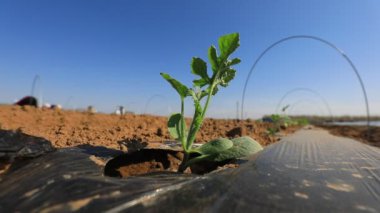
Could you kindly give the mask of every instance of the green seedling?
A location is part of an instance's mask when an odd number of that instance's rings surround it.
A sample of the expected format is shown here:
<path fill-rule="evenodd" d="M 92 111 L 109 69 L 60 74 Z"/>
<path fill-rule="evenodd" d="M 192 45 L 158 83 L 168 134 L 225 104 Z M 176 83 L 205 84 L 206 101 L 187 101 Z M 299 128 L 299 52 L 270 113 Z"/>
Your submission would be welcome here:
<path fill-rule="evenodd" d="M 304 126 L 309 124 L 309 122 L 307 119 L 299 118 L 294 119 L 286 115 L 274 114 L 273 113 L 270 117 L 271 120 L 274 126 L 267 128 L 267 131 L 268 135 L 274 136 L 277 132 L 280 132 L 281 128 L 285 129 L 291 126 Z"/>
<path fill-rule="evenodd" d="M 229 59 L 230 56 L 239 46 L 240 41 L 238 32 L 220 37 L 218 41 L 219 47 L 219 55 L 215 46 L 211 46 L 208 51 L 208 57 L 212 71 L 212 75 L 209 75 L 207 68 L 207 63 L 200 58 L 193 57 L 191 63 L 191 72 L 198 77 L 193 82 L 193 87 L 189 88 L 166 73 L 161 73 L 162 77 L 169 82 L 172 87 L 176 90 L 180 97 L 181 103 L 181 112 L 170 116 L 168 122 L 168 127 L 170 135 L 182 144 L 184 152 L 184 159 L 180 166 L 178 171 L 183 172 L 189 166 L 194 163 L 205 160 L 214 161 L 222 161 L 228 159 L 243 157 L 262 149 L 258 143 L 252 139 L 247 137 L 231 140 L 222 138 L 211 141 L 197 148 L 192 147 L 197 133 L 201 127 L 211 100 L 214 95 L 219 91 L 220 87 L 227 87 L 230 82 L 235 76 L 236 70 L 231 67 L 239 63 L 241 59 L 237 58 Z M 184 115 L 184 99 L 190 96 L 194 102 L 195 110 L 191 124 L 188 129 L 186 125 Z M 193 152 L 198 157 L 189 158 Z"/>
<path fill-rule="evenodd" d="M 268 127 L 267 131 L 269 135 L 273 136 L 278 132 L 280 132 L 281 128 L 286 128 L 292 125 L 293 123 L 293 122 L 290 117 L 286 116 L 288 115 L 272 114 L 270 117 L 271 121 L 272 119 L 273 127 Z"/>

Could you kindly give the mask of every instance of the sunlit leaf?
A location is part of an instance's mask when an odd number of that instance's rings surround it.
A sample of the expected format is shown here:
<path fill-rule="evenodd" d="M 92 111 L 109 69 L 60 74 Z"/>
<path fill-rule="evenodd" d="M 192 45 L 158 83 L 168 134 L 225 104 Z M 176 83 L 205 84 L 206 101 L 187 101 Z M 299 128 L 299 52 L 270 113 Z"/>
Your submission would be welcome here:
<path fill-rule="evenodd" d="M 204 155 L 212 155 L 217 154 L 230 148 L 233 146 L 233 142 L 227 139 L 223 138 L 219 138 L 208 142 L 204 144 L 196 150 L 200 153 Z"/>
<path fill-rule="evenodd" d="M 263 149 L 261 145 L 258 142 L 247 136 L 246 136 L 238 138 L 233 139 L 232 138 L 233 146 L 227 150 L 221 152 L 215 156 L 212 160 L 217 161 L 222 161 L 230 159 L 234 159 L 247 157 L 256 153 L 262 150 Z"/>
<path fill-rule="evenodd" d="M 209 79 L 207 72 L 207 66 L 206 62 L 201 59 L 201 58 L 194 57 L 192 58 L 191 67 L 191 72 L 194 74 L 199 76 L 206 81 L 210 80 Z"/>
<path fill-rule="evenodd" d="M 208 58 L 210 62 L 213 72 L 216 72 L 218 69 L 218 61 L 216 48 L 212 45 L 213 46 L 210 46 L 208 53 Z"/>
<path fill-rule="evenodd" d="M 194 86 L 197 86 L 202 87 L 208 84 L 208 81 L 205 79 L 201 79 L 203 78 L 194 80 L 193 81 Z"/>
<path fill-rule="evenodd" d="M 173 78 L 168 74 L 164 73 L 160 73 L 161 76 L 170 83 L 173 88 L 177 91 L 181 98 L 185 98 L 188 94 L 188 88 L 184 85 L 175 79 Z"/>
<path fill-rule="evenodd" d="M 242 61 L 238 58 L 236 58 L 232 59 L 231 61 L 229 61 L 228 65 L 231 66 L 235 65 L 240 63 Z"/>
<path fill-rule="evenodd" d="M 181 114 L 179 113 L 175 113 L 177 114 L 172 114 L 169 119 L 167 125 L 168 125 L 168 129 L 171 136 L 172 137 L 177 140 L 178 139 L 179 139 L 181 135 L 180 134 L 180 130 Z"/>
<path fill-rule="evenodd" d="M 239 35 L 238 33 L 234 33 L 226 35 L 225 35 L 219 38 L 218 42 L 220 51 L 220 61 L 222 62 L 228 58 L 230 54 L 231 54 L 238 48 L 240 44 L 239 43 L 240 40 Z"/>

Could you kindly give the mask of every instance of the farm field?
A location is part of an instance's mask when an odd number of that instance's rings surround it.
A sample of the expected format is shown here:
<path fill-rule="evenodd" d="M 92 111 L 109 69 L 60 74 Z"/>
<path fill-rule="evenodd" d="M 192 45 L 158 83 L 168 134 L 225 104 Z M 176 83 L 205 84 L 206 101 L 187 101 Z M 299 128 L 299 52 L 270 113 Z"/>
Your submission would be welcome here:
<path fill-rule="evenodd" d="M 32 107 L 23 107 L 11 105 L 2 105 L 0 108 L 0 128 L 6 130 L 17 130 L 26 134 L 47 139 L 57 148 L 69 147 L 73 147 L 85 144 L 95 146 L 101 146 L 113 149 L 127 151 L 119 144 L 122 142 L 137 141 L 142 142 L 157 142 L 172 141 L 167 128 L 167 117 L 160 116 L 127 114 L 123 116 L 113 114 L 91 113 L 75 111 L 59 111 L 47 109 L 39 109 Z M 276 142 L 279 138 L 275 136 L 268 134 L 267 130 L 272 124 L 259 122 L 252 120 L 239 121 L 230 119 L 216 119 L 208 118 L 205 122 L 196 138 L 196 143 L 203 143 L 219 137 L 233 138 L 244 135 L 248 135 L 258 141 L 261 145 L 266 146 Z M 352 138 L 374 146 L 380 146 L 380 127 L 371 127 L 371 137 L 366 138 L 367 130 L 367 126 L 342 126 L 336 125 L 324 126 L 320 125 L 319 127 L 329 130 L 332 134 L 340 136 Z M 292 133 L 299 128 L 295 126 L 281 131 L 280 135 Z M 188 126 L 191 120 L 187 119 Z"/>
<path fill-rule="evenodd" d="M 59 111 L 48 109 L 39 109 L 32 107 L 24 107 L 9 105 L 0 106 L 0 128 L 6 130 L 17 130 L 29 135 L 41 137 L 51 141 L 56 148 L 73 147 L 85 144 L 95 146 L 103 146 L 108 148 L 126 151 L 120 144 L 122 142 L 134 141 L 147 142 L 162 142 L 172 140 L 167 129 L 167 117 L 128 114 L 123 116 L 110 114 L 80 112 L 74 111 Z M 244 135 L 250 136 L 264 146 L 274 143 L 279 139 L 267 133 L 267 129 L 272 124 L 258 122 L 251 120 L 238 121 L 234 120 L 218 119 L 206 119 L 197 137 L 195 142 L 200 143 L 206 142 L 216 138 L 223 137 L 232 138 Z M 286 130 L 282 130 L 281 134 L 294 132 L 298 127 L 291 127 Z M 188 125 L 191 120 L 187 120 Z"/>

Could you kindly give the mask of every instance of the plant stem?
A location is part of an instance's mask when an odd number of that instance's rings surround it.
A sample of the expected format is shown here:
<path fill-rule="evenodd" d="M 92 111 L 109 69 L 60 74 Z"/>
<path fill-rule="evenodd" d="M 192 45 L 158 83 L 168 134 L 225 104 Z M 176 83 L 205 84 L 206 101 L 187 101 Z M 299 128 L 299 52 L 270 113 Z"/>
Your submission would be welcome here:
<path fill-rule="evenodd" d="M 192 122 L 190 126 L 189 133 L 187 139 L 188 140 L 183 143 L 187 146 L 183 146 L 184 150 L 184 158 L 182 162 L 179 167 L 178 172 L 182 173 L 188 166 L 188 160 L 195 137 L 197 133 L 202 125 L 207 110 L 214 90 L 216 85 L 214 81 L 212 81 L 205 105 L 204 106 L 201 113 L 201 124 L 195 127 L 194 126 L 194 121 L 196 117 L 197 113 L 197 111 L 195 111 L 193 117 Z M 212 79 L 216 79 L 218 75 L 214 77 Z M 220 70 L 219 72 L 216 73 L 220 73 Z"/>
<path fill-rule="evenodd" d="M 201 116 L 202 118 L 202 122 L 204 118 L 208 107 L 209 105 L 209 103 L 211 99 L 213 93 L 214 87 L 214 85 L 211 85 L 210 93 L 208 95 L 205 105 L 203 109 L 202 116 Z"/>
<path fill-rule="evenodd" d="M 190 131 L 187 140 L 186 145 L 188 146 L 184 146 L 184 158 L 178 170 L 178 172 L 183 172 L 188 166 L 188 160 L 195 137 L 201 126 L 201 125 L 194 127 L 194 120 L 197 112 L 195 112 L 194 115 L 191 126 L 190 127 Z M 203 123 L 204 118 L 212 96 L 214 88 L 215 87 L 214 84 L 212 84 L 210 89 L 210 93 L 209 93 L 205 104 L 202 111 L 201 116 L 201 123 Z"/>
<path fill-rule="evenodd" d="M 185 150 L 184 155 L 184 156 L 183 160 L 179 166 L 178 171 L 176 172 L 183 173 L 186 168 L 188 167 L 187 163 L 189 156 L 189 152 L 188 154 Z"/>
<path fill-rule="evenodd" d="M 205 114 L 209 105 L 214 87 L 213 83 L 211 86 L 210 93 L 209 93 L 204 107 L 203 108 L 201 115 L 201 124 L 195 127 L 194 126 L 194 120 L 196 115 L 196 111 L 194 114 L 193 121 L 192 119 L 192 124 L 190 130 L 189 135 L 187 139 L 187 150 L 190 150 L 192 146 L 195 139 L 195 137 L 200 128 L 205 116 Z"/>
<path fill-rule="evenodd" d="M 187 147 L 185 146 L 186 144 L 185 129 L 185 125 L 184 108 L 184 100 L 185 99 L 181 98 L 181 126 L 180 130 L 181 134 L 181 140 L 182 148 L 183 146 L 185 150 L 183 151 L 187 152 Z"/>

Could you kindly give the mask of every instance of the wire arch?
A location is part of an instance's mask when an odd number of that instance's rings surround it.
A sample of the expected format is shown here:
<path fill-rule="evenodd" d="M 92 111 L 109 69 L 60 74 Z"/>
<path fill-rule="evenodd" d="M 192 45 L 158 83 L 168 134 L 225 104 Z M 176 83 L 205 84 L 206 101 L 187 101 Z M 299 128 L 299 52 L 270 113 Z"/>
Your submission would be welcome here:
<path fill-rule="evenodd" d="M 301 99 L 291 104 L 290 105 L 289 109 L 287 110 L 288 112 L 287 114 L 290 116 L 294 115 L 294 109 L 300 105 L 307 103 L 305 104 L 311 104 L 318 107 L 316 108 L 318 109 L 320 114 L 322 115 L 325 114 L 324 110 L 317 104 L 319 103 L 310 99 Z M 329 116 L 332 117 L 332 115 Z"/>
<path fill-rule="evenodd" d="M 168 105 L 168 101 L 167 99 L 164 95 L 156 94 L 154 95 L 152 95 L 147 101 L 145 105 L 143 114 L 147 114 L 147 111 L 148 107 L 152 101 L 152 100 L 156 98 L 160 98 L 164 100 L 164 102 L 165 100 L 167 104 L 167 108 L 169 115 L 171 111 L 171 108 L 169 104 Z"/>
<path fill-rule="evenodd" d="M 284 94 L 278 103 L 276 107 L 276 108 L 275 112 L 277 113 L 284 100 L 290 95 L 296 92 L 303 91 L 311 93 L 318 97 L 323 103 L 328 111 L 329 114 L 332 121 L 333 121 L 332 111 L 331 110 L 330 106 L 324 97 L 317 92 L 317 91 L 307 88 L 299 87 L 300 88 L 295 88 L 291 90 L 290 90 Z"/>
<path fill-rule="evenodd" d="M 317 41 L 327 45 L 339 53 L 347 62 L 350 66 L 354 72 L 360 84 L 363 93 L 366 111 L 367 120 L 367 124 L 368 130 L 370 127 L 370 111 L 368 101 L 367 93 L 365 88 L 364 83 L 355 65 L 354 64 L 346 54 L 340 49 L 332 43 L 328 41 L 316 36 L 306 35 L 297 35 L 293 36 L 290 36 L 279 40 L 275 42 L 265 49 L 259 56 L 255 61 L 250 70 L 246 79 L 242 95 L 241 108 L 241 119 L 243 119 L 244 113 L 244 103 L 247 86 L 250 78 L 254 70 L 258 63 L 267 52 L 273 48 L 281 43 L 285 42 L 289 40 L 298 39 L 309 39 Z"/>

